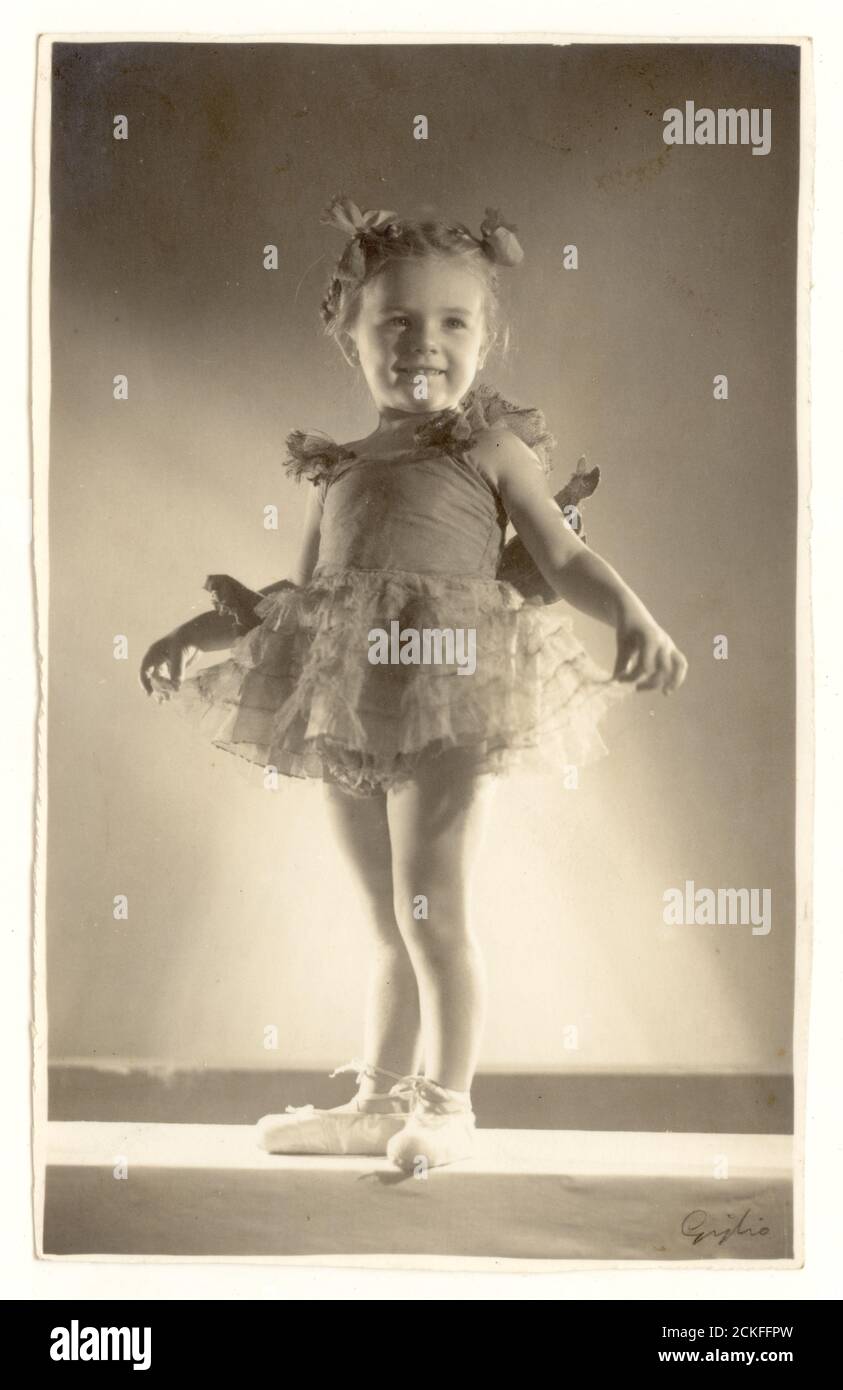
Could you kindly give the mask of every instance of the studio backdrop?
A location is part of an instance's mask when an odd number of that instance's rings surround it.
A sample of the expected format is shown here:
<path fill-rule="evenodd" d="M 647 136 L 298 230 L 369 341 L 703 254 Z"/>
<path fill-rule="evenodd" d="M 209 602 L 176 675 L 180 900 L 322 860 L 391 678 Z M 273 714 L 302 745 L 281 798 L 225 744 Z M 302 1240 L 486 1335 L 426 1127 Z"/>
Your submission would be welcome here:
<path fill-rule="evenodd" d="M 586 518 L 589 543 L 623 575 L 689 659 L 689 678 L 673 699 L 642 692 L 612 711 L 603 730 L 609 753 L 567 788 L 560 777 L 511 778 L 498 791 L 476 880 L 476 924 L 489 967 L 489 1004 L 480 1072 L 745 1076 L 762 1086 L 765 1130 L 786 1124 L 793 1027 L 797 465 L 795 377 L 799 47 L 683 44 L 67 43 L 55 47 L 51 168 L 51 340 L 49 658 L 47 926 L 48 1039 L 57 1104 L 70 1076 L 162 1069 L 326 1071 L 360 1052 L 367 907 L 337 850 L 319 783 L 283 779 L 274 791 L 141 692 L 137 668 L 149 643 L 208 606 L 205 575 L 226 572 L 257 588 L 291 575 L 298 560 L 307 490 L 283 475 L 284 437 L 295 428 L 359 439 L 376 424 L 367 393 L 321 329 L 318 308 L 340 245 L 319 214 L 333 193 L 412 216 L 427 209 L 477 228 L 488 206 L 516 225 L 526 260 L 505 278 L 510 347 L 487 362 L 481 376 L 513 401 L 542 409 L 557 440 L 551 484 L 561 488 L 583 454 L 602 474 Z M 666 141 L 664 112 L 695 107 L 773 110 L 770 144 Z M 764 923 L 668 920 L 671 888 L 691 907 L 700 889 L 743 889 L 771 907 Z M 614 666 L 613 632 L 576 612 L 574 629 L 605 668 Z M 115 116 L 127 117 L 129 140 L 113 138 Z M 127 377 L 128 397 L 115 399 L 115 376 Z"/>

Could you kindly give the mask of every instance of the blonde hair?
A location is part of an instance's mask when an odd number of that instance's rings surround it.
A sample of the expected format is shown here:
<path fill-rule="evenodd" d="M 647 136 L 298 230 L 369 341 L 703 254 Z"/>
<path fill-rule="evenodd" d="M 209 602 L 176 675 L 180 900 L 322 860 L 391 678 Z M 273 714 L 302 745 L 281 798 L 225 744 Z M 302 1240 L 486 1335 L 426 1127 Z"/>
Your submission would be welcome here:
<path fill-rule="evenodd" d="M 363 288 L 393 262 L 413 258 L 458 259 L 479 278 L 484 288 L 486 336 L 488 346 L 496 344 L 505 352 L 509 334 L 508 328 L 502 321 L 499 279 L 495 264 L 517 264 L 523 254 L 513 234 L 515 229 L 507 226 L 489 209 L 481 230 L 488 229 L 481 241 L 462 224 L 433 219 L 409 220 L 385 213 L 363 215 L 349 200 L 334 199 L 322 219 L 354 233 L 334 268 L 320 309 L 325 333 L 337 339 L 353 327 Z M 349 222 L 346 211 L 350 207 L 357 220 Z"/>

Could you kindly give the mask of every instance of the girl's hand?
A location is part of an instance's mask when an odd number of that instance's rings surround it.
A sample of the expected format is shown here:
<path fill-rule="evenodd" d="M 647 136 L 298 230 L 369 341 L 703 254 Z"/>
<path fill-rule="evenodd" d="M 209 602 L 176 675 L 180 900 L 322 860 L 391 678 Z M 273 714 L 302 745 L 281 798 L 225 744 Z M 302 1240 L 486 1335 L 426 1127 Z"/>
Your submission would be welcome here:
<path fill-rule="evenodd" d="M 160 704 L 170 699 L 171 695 L 177 693 L 186 669 L 195 659 L 200 649 L 189 641 L 178 628 L 152 644 L 142 660 L 139 677 L 142 688 Z"/>
<path fill-rule="evenodd" d="M 672 694 L 684 681 L 688 668 L 688 662 L 669 636 L 655 621 L 642 605 L 634 604 L 630 606 L 622 605 L 616 627 L 617 635 L 617 657 L 612 679 L 635 683 L 639 691 L 661 689 L 664 695 Z"/>

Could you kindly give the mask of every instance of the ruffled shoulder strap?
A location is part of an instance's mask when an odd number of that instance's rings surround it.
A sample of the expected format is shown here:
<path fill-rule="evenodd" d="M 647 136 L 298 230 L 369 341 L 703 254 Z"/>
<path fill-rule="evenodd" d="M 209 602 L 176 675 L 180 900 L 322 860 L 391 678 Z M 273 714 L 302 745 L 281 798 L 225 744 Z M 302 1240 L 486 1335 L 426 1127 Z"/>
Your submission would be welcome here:
<path fill-rule="evenodd" d="M 288 435 L 286 441 L 287 455 L 282 465 L 285 473 L 297 481 L 304 478 L 317 485 L 322 483 L 330 477 L 340 463 L 356 457 L 353 450 L 338 444 L 323 432 L 295 430 Z"/>
<path fill-rule="evenodd" d="M 520 406 L 506 399 L 490 385 L 482 384 L 471 389 L 457 407 L 447 411 L 420 426 L 416 433 L 417 443 L 453 447 L 461 451 L 469 449 L 480 434 L 492 426 L 502 422 L 535 452 L 544 473 L 549 474 L 551 470 L 550 454 L 556 443 L 542 412 L 536 408 Z"/>

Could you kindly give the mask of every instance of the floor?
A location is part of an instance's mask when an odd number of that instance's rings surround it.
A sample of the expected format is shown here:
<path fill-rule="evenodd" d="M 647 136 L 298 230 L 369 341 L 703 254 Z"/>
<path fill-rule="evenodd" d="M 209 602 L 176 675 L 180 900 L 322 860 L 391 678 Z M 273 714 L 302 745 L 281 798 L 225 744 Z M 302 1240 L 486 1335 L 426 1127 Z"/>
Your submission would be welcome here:
<path fill-rule="evenodd" d="M 437 1256 L 500 1260 L 787 1261 L 792 1259 L 792 1138 L 787 1135 L 520 1129 L 479 1129 L 474 1158 L 428 1172 L 427 1178 L 405 1177 L 385 1158 L 272 1156 L 256 1147 L 252 1125 L 53 1121 L 47 1127 L 43 1252 L 50 1256 L 94 1254 L 199 1257 Z"/>

